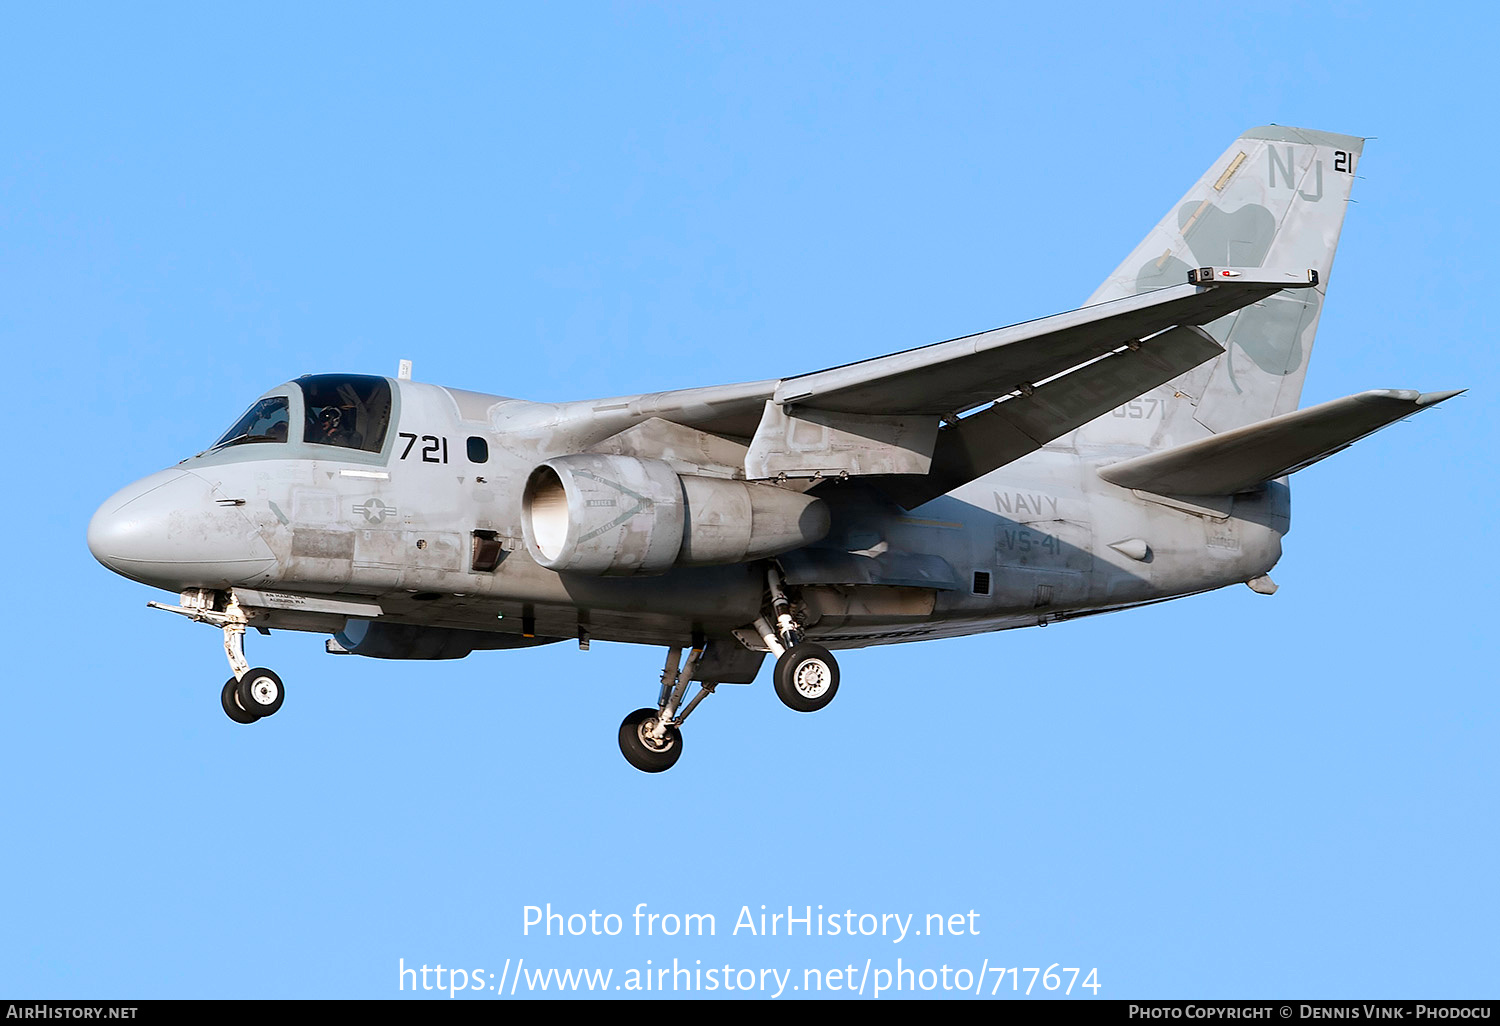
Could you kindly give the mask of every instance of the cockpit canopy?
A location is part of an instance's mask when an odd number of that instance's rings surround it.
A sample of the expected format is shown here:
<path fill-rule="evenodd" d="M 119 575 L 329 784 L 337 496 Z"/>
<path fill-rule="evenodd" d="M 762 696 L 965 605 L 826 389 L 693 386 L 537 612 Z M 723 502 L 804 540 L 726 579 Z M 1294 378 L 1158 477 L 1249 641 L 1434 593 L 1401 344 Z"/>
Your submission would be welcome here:
<path fill-rule="evenodd" d="M 288 400 L 284 395 L 259 399 L 210 449 L 217 449 L 236 444 L 263 442 L 283 442 L 287 440 L 289 423 Z"/>
<path fill-rule="evenodd" d="M 323 374 L 303 376 L 294 383 L 300 391 L 302 414 L 301 424 L 292 424 L 293 406 L 290 395 L 273 395 L 259 399 L 212 447 L 212 451 L 239 444 L 296 442 L 373 452 L 381 452 L 389 424 L 392 405 L 391 389 L 386 378 L 371 375 Z"/>
<path fill-rule="evenodd" d="M 390 386 L 385 378 L 376 376 L 327 374 L 306 376 L 298 380 L 304 399 L 304 442 L 377 452 L 383 447 L 391 410 Z"/>

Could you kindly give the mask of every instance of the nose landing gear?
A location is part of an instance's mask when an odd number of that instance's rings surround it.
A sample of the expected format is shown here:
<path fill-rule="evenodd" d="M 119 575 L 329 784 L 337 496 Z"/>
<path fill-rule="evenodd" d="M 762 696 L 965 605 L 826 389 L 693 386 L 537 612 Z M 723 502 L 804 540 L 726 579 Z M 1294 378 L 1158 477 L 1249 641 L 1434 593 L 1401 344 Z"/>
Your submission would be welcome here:
<path fill-rule="evenodd" d="M 239 681 L 231 676 L 221 691 L 221 705 L 227 716 L 236 723 L 247 724 L 256 722 L 259 718 L 255 713 L 249 711 L 241 705 L 237 694 Z"/>
<path fill-rule="evenodd" d="M 230 719 L 241 724 L 253 723 L 278 711 L 284 702 L 284 684 L 275 672 L 265 668 L 249 666 L 244 654 L 244 636 L 249 618 L 231 591 L 226 601 L 220 593 L 204 590 L 183 593 L 184 606 L 175 606 L 153 602 L 147 605 L 221 627 L 225 652 L 233 675 L 221 689 L 221 706 Z"/>
<path fill-rule="evenodd" d="M 284 698 L 284 688 L 277 674 L 266 668 L 251 668 L 239 679 L 230 677 L 221 692 L 221 705 L 230 719 L 237 723 L 248 724 L 273 714 L 280 709 Z"/>

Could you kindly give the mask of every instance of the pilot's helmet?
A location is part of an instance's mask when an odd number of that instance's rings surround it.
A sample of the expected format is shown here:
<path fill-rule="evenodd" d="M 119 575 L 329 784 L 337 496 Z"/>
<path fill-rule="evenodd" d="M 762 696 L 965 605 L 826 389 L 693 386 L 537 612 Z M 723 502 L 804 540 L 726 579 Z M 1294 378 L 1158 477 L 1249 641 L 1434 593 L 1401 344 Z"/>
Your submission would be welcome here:
<path fill-rule="evenodd" d="M 339 426 L 341 418 L 341 411 L 336 407 L 328 406 L 323 408 L 319 414 L 319 423 L 322 428 L 326 430 L 334 430 Z"/>

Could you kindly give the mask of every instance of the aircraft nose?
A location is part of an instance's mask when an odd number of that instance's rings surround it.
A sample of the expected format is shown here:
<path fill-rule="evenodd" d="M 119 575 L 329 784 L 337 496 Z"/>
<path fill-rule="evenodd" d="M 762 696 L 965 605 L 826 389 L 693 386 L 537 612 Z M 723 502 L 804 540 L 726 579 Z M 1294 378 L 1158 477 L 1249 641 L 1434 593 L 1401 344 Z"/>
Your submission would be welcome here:
<path fill-rule="evenodd" d="M 86 542 L 100 564 L 130 579 L 175 590 L 197 587 L 223 587 L 246 583 L 274 568 L 276 559 L 245 512 L 217 495 L 210 483 L 189 472 L 172 469 L 149 476 L 116 493 L 98 509 L 89 523 Z"/>

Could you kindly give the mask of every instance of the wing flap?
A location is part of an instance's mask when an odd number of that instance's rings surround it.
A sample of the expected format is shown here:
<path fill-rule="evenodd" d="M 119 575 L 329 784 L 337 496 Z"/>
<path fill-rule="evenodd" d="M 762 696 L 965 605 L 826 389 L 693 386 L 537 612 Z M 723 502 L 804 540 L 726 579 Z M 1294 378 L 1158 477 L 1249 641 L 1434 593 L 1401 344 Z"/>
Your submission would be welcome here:
<path fill-rule="evenodd" d="M 1463 390 L 1423 394 L 1410 390 L 1372 390 L 1313 406 L 1187 444 L 1099 468 L 1098 475 L 1105 480 L 1124 487 L 1168 495 L 1203 496 L 1228 495 L 1250 490 L 1265 482 L 1295 472 L 1336 453 L 1388 425 L 1459 394 Z"/>

